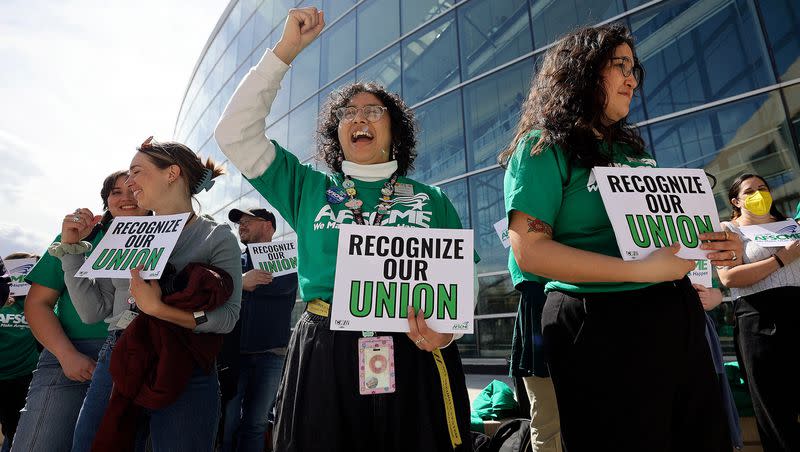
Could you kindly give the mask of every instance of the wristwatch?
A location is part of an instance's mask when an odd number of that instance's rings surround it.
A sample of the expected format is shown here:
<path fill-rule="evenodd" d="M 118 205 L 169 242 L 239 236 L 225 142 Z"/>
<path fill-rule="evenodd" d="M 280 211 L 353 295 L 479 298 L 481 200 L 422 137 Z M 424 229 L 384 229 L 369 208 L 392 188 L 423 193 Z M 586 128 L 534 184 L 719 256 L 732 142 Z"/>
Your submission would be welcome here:
<path fill-rule="evenodd" d="M 193 315 L 196 325 L 200 325 L 207 322 L 209 320 L 208 319 L 204 311 L 194 311 Z"/>

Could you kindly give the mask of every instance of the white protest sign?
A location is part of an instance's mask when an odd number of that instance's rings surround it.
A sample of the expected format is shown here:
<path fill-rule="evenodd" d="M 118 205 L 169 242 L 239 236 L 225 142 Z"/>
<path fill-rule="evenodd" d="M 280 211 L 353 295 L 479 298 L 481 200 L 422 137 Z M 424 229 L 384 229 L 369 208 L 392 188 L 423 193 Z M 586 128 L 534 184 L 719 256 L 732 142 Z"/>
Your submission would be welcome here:
<path fill-rule="evenodd" d="M 508 219 L 509 218 L 505 217 L 493 225 L 495 230 L 503 245 L 506 249 L 510 247 L 509 233 L 508 228 Z"/>
<path fill-rule="evenodd" d="M 190 213 L 172 215 L 116 217 L 101 240 L 75 276 L 97 278 L 130 278 L 130 270 L 140 265 L 144 266 L 140 274 L 143 279 L 159 279 L 164 269 Z"/>
<path fill-rule="evenodd" d="M 699 284 L 705 287 L 713 287 L 712 278 L 712 273 L 710 260 L 706 259 L 696 260 L 696 267 L 688 274 L 690 281 L 694 284 Z"/>
<path fill-rule="evenodd" d="M 297 272 L 297 257 L 298 253 L 296 243 L 293 239 L 288 241 L 279 241 L 263 243 L 248 244 L 248 248 L 252 259 L 254 268 L 270 272 L 275 277 Z"/>
<path fill-rule="evenodd" d="M 473 333 L 474 263 L 473 230 L 400 228 L 347 224 L 340 227 L 331 320 L 331 330 L 409 332 L 407 316 L 409 306 L 413 306 L 416 312 L 423 311 L 428 327 L 440 333 Z"/>
<path fill-rule="evenodd" d="M 741 226 L 740 229 L 742 233 L 756 244 L 762 247 L 783 247 L 795 241 L 800 240 L 800 225 L 794 220 L 789 219 L 782 221 L 757 225 Z"/>
<path fill-rule="evenodd" d="M 23 259 L 12 259 L 4 261 L 7 270 L 11 278 L 10 295 L 15 296 L 24 296 L 28 294 L 30 287 L 30 285 L 24 280 L 28 273 L 32 270 L 36 263 L 36 259 L 30 258 Z"/>
<path fill-rule="evenodd" d="M 609 167 L 595 167 L 593 171 L 609 218 L 613 227 L 622 258 L 626 260 L 642 259 L 659 248 L 668 246 L 677 241 L 682 244 L 677 256 L 687 259 L 704 259 L 709 251 L 701 250 L 698 234 L 719 230 L 719 219 L 710 184 L 702 169 L 680 169 Z"/>

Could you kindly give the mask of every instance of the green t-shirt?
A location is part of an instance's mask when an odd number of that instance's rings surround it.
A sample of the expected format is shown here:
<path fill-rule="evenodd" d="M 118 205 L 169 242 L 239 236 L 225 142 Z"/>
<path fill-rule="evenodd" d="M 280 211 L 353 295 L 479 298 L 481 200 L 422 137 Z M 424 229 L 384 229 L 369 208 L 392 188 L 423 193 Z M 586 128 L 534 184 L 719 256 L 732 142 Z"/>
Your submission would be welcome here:
<path fill-rule="evenodd" d="M 88 325 L 82 322 L 73 305 L 65 284 L 61 261 L 45 251 L 35 266 L 26 277 L 27 283 L 36 283 L 57 291 L 60 295 L 56 303 L 55 312 L 67 337 L 72 340 L 103 339 L 108 336 L 108 325 L 102 321 Z M 103 235 L 101 231 L 92 241 L 93 246 L 98 244 Z M 60 242 L 60 234 L 55 238 L 54 242 Z"/>
<path fill-rule="evenodd" d="M 615 257 L 621 257 L 613 230 L 591 169 L 568 164 L 565 153 L 557 146 L 549 146 L 531 157 L 531 150 L 540 137 L 540 131 L 531 131 L 518 145 L 508 165 L 504 180 L 505 207 L 508 218 L 513 209 L 541 220 L 553 227 L 553 240 L 571 247 Z M 520 270 L 510 249 L 508 265 L 514 286 L 525 280 L 541 282 L 546 281 L 546 292 L 556 289 L 578 293 L 609 292 L 633 290 L 647 286 L 651 283 L 572 283 L 564 281 L 547 280 Z M 624 167 L 656 166 L 653 158 L 628 157 L 633 152 L 627 145 L 615 144 L 613 148 L 613 166 Z"/>
<path fill-rule="evenodd" d="M 15 297 L 13 304 L 0 306 L 0 380 L 11 379 L 31 374 L 35 368 L 38 360 L 38 354 L 37 344 L 24 315 L 24 303 L 25 297 Z"/>
<path fill-rule="evenodd" d="M 325 191 L 330 187 L 342 184 L 342 175 L 328 175 L 300 163 L 296 157 L 273 141 L 276 152 L 276 157 L 264 174 L 249 181 L 282 216 L 297 233 L 298 249 L 298 279 L 301 298 L 306 302 L 317 298 L 330 302 L 333 294 L 338 238 L 338 224 L 353 224 L 352 212 L 342 203 L 328 204 Z M 381 225 L 404 227 L 461 229 L 462 225 L 457 213 L 449 199 L 439 188 L 422 184 L 405 177 L 398 177 L 397 184 L 410 184 L 414 192 L 405 196 L 395 195 L 392 210 L 384 218 Z M 367 182 L 354 179 L 358 197 L 364 202 L 362 209 L 366 223 L 372 224 L 376 204 L 385 181 Z"/>

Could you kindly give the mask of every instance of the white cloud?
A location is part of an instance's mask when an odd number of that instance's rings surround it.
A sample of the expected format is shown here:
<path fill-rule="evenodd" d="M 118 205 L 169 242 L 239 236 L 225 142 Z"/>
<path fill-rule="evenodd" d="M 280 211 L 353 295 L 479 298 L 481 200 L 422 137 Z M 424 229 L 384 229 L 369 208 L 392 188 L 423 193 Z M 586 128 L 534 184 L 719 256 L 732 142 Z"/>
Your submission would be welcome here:
<path fill-rule="evenodd" d="M 44 235 L 34 230 L 27 230 L 16 224 L 0 223 L 0 257 L 4 257 L 15 252 L 26 252 L 40 255 L 53 239 L 54 235 Z"/>
<path fill-rule="evenodd" d="M 98 210 L 100 206 L 99 191 L 103 178 L 113 171 L 127 167 L 137 145 L 150 135 L 163 139 L 172 137 L 173 127 L 183 94 L 197 58 L 228 0 L 142 0 L 138 2 L 83 0 L 48 1 L 44 0 L 12 0 L 0 3 L 0 61 L 4 62 L 0 76 L 0 95 L 4 108 L 0 110 L 0 222 L 3 226 L 0 246 L 29 246 L 36 240 L 50 240 L 58 229 L 60 217 L 80 206 Z"/>

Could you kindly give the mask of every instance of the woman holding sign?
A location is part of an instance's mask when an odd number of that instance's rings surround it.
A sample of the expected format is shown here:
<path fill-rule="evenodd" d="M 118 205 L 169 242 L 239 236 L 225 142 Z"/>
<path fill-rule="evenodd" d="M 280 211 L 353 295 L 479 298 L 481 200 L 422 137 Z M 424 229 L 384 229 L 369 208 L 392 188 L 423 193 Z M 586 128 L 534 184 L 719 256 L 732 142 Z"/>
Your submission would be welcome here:
<path fill-rule="evenodd" d="M 189 214 L 168 261 L 179 273 L 188 263 L 200 263 L 212 265 L 232 275 L 240 275 L 239 251 L 238 244 L 229 226 L 216 224 L 210 217 L 195 215 L 192 205 L 193 196 L 212 187 L 214 178 L 224 173 L 210 158 L 204 164 L 195 153 L 180 143 L 154 141 L 151 136 L 139 147 L 123 185 L 139 208 L 153 211 L 157 215 Z M 188 312 L 163 303 L 160 285 L 155 281 L 144 281 L 139 274 L 141 267 L 131 270 L 131 279 L 113 278 L 70 278 L 84 263 L 83 257 L 64 256 L 63 260 L 71 293 L 76 292 L 87 301 L 80 312 L 89 320 L 104 317 L 109 324 L 108 352 L 114 346 L 132 320 L 142 313 L 199 333 L 225 334 L 232 329 L 237 319 L 241 294 L 241 278 L 234 278 L 234 293 L 226 303 L 211 312 Z M 149 410 L 151 438 L 156 449 L 198 451 L 212 450 L 219 413 L 218 383 L 216 373 L 207 374 L 195 366 L 191 379 L 174 403 L 157 410 Z M 111 354 L 107 353 L 96 372 L 102 371 L 103 385 L 85 402 L 84 408 L 90 407 L 92 412 L 76 432 L 76 450 L 88 450 L 94 440 L 107 405 L 112 382 L 108 362 Z M 80 209 L 64 219 L 64 230 L 87 228 L 100 219 L 86 209 Z"/>
<path fill-rule="evenodd" d="M 83 322 L 75 307 L 81 300 L 71 298 L 66 282 L 61 260 L 47 251 L 25 278 L 32 285 L 25 301 L 25 314 L 34 335 L 44 347 L 32 379 L 13 445 L 13 451 L 40 451 L 69 452 L 72 446 L 74 429 L 86 394 L 94 375 L 99 353 L 108 334 L 108 326 L 99 319 L 95 323 Z M 143 215 L 147 212 L 138 208 L 135 202 L 131 203 L 124 187 L 127 171 L 117 171 L 104 178 L 100 193 L 104 214 L 102 220 L 91 228 L 84 229 L 78 237 L 70 237 L 71 230 L 66 236 L 58 235 L 50 248 L 63 248 L 61 243 L 82 240 L 94 246 L 102 239 L 112 219 L 117 216 Z M 83 247 L 75 252 L 86 253 L 89 247 Z"/>
<path fill-rule="evenodd" d="M 375 339 L 385 343 L 376 354 L 359 367 L 359 344 L 370 332 L 331 331 L 329 314 L 332 300 L 340 224 L 351 223 L 393 226 L 460 229 L 462 225 L 452 204 L 440 190 L 404 177 L 413 167 L 416 139 L 412 112 L 399 97 L 374 84 L 350 84 L 332 95 L 320 116 L 320 153 L 330 170 L 330 176 L 300 163 L 297 157 L 264 135 L 264 122 L 284 75 L 295 57 L 318 36 L 324 25 L 323 13 L 315 8 L 291 9 L 281 39 L 244 78 L 229 103 L 214 134 L 222 150 L 298 234 L 298 274 L 302 297 L 308 304 L 293 333 L 277 401 L 276 451 L 347 451 L 470 450 L 468 398 L 458 350 L 452 345 L 453 335 L 438 333 L 428 328 L 422 313 L 399 313 L 408 318 L 410 333 L 380 333 Z M 394 367 L 396 375 L 394 385 L 377 395 L 362 392 L 361 380 L 366 381 Z"/>
<path fill-rule="evenodd" d="M 632 97 L 644 76 L 635 54 L 632 37 L 622 25 L 613 24 L 580 29 L 562 38 L 546 53 L 542 66 L 533 81 L 513 143 L 499 156 L 500 163 L 507 168 L 504 187 L 512 252 L 509 257 L 509 269 L 516 286 L 545 277 L 547 297 L 542 316 L 543 335 L 559 411 L 563 443 L 570 452 L 609 449 L 620 451 L 667 451 L 686 444 L 695 450 L 712 451 L 731 450 L 716 379 L 704 333 L 706 320 L 697 294 L 685 276 L 696 264 L 674 256 L 680 245 L 660 249 L 641 261 L 623 261 L 611 225 L 591 171 L 594 166 L 652 167 L 655 163 L 645 150 L 641 137 L 625 123 Z M 710 255 L 718 263 L 732 264 L 733 253 L 728 251 Z M 736 242 L 704 244 L 705 249 L 736 249 Z M 722 233 L 702 235 L 703 240 L 723 239 Z"/>
<path fill-rule="evenodd" d="M 729 198 L 732 209 L 732 221 L 722 223 L 723 229 L 741 237 L 745 245 L 742 265 L 719 269 L 721 282 L 730 289 L 735 302 L 735 336 L 738 354 L 746 375 L 758 425 L 759 435 L 765 451 L 800 451 L 800 427 L 796 421 L 800 411 L 800 389 L 797 384 L 797 376 L 800 370 L 795 359 L 800 336 L 797 324 L 800 313 L 800 242 L 795 240 L 784 246 L 772 246 L 751 233 L 746 233 L 749 226 L 770 224 L 788 219 L 773 203 L 769 186 L 763 177 L 753 174 L 743 174 L 734 181 L 729 190 Z M 789 220 L 788 226 L 794 226 L 795 220 Z"/>
<path fill-rule="evenodd" d="M 108 367 L 112 351 L 122 329 L 117 324 L 128 306 L 123 300 L 119 307 L 114 305 L 114 298 L 128 298 L 128 280 L 92 279 L 75 277 L 76 273 L 85 260 L 84 254 L 91 250 L 83 239 L 94 227 L 101 227 L 105 233 L 114 218 L 119 217 L 147 215 L 151 212 L 139 207 L 131 191 L 125 184 L 129 171 L 118 171 L 106 180 L 103 188 L 105 213 L 97 219 L 87 207 L 66 214 L 62 222 L 61 244 L 49 254 L 60 257 L 64 281 L 77 313 L 86 325 L 104 321 L 108 324 L 108 335 L 96 359 L 96 365 L 77 420 L 73 436 L 72 452 L 89 451 L 96 431 L 104 413 L 111 393 L 112 382 Z"/>

